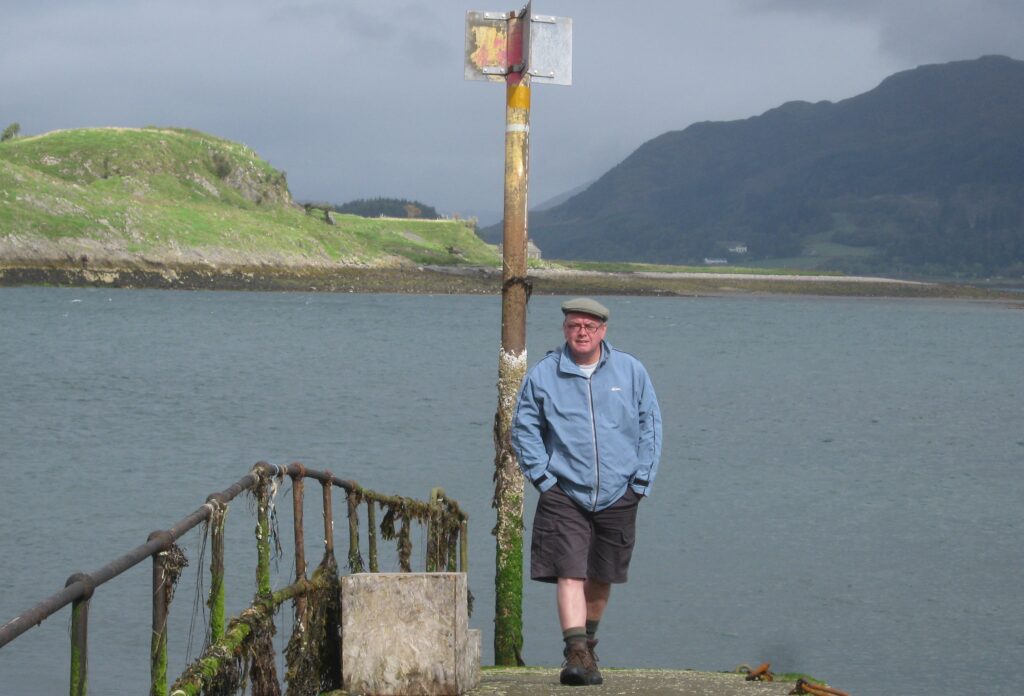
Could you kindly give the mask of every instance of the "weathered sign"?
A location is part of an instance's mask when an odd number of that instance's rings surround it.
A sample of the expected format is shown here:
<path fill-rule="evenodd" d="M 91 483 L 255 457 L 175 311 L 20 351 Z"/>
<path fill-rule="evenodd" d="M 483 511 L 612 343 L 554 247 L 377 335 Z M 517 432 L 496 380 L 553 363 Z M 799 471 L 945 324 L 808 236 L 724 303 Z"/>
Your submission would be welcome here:
<path fill-rule="evenodd" d="M 572 18 L 533 14 L 529 3 L 519 12 L 466 12 L 465 79 L 504 82 L 509 73 L 529 74 L 533 82 L 543 84 L 572 85 Z M 510 32 L 510 23 L 518 21 L 522 26 L 520 31 Z M 517 55 L 523 56 L 521 64 L 512 62 Z M 520 36 L 521 46 L 510 45 Z"/>

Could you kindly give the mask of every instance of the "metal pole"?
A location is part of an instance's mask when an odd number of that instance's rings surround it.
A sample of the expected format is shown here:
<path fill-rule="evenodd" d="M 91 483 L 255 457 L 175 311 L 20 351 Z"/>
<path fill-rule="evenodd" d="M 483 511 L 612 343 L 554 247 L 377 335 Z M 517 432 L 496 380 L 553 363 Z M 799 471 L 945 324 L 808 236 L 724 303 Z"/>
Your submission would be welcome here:
<path fill-rule="evenodd" d="M 460 523 L 459 546 L 459 571 L 467 574 L 469 570 L 468 555 L 468 522 L 464 520 Z"/>
<path fill-rule="evenodd" d="M 494 429 L 496 474 L 493 506 L 497 509 L 496 540 L 495 610 L 494 652 L 496 665 L 514 666 L 522 663 L 522 616 L 523 502 L 524 482 L 511 446 L 510 431 L 518 389 L 526 370 L 526 307 L 529 291 L 526 259 L 527 237 L 527 203 L 529 146 L 530 78 L 514 68 L 506 78 L 506 108 L 501 345 L 498 386 L 499 396 Z M 508 63 L 522 71 L 524 18 L 515 15 L 508 21 Z"/>
<path fill-rule="evenodd" d="M 168 587 L 166 563 L 167 549 L 154 553 L 152 557 L 152 588 L 151 681 L 150 696 L 167 696 L 167 637 Z M 163 539 L 169 546 L 173 540 L 168 532 L 158 531 L 150 534 L 149 540 Z"/>
<path fill-rule="evenodd" d="M 332 485 L 335 480 L 333 474 L 326 470 L 324 478 L 320 479 L 322 484 L 322 497 L 324 532 L 325 554 L 324 560 L 332 566 L 336 566 L 334 555 L 334 530 L 332 492 Z M 328 630 L 337 625 L 338 632 L 337 651 L 335 655 L 330 656 L 328 664 L 336 666 L 339 677 L 342 673 L 343 655 L 343 639 L 340 632 L 340 626 L 335 621 L 340 622 L 340 616 L 328 619 Z M 328 673 L 333 675 L 335 668 L 330 666 Z M 346 494 L 353 489 L 345 487 Z"/>
<path fill-rule="evenodd" d="M 352 573 L 359 573 L 364 571 L 359 541 L 359 535 L 358 506 L 357 493 L 353 492 L 348 492 L 346 498 L 349 533 L 349 550 L 348 555 L 349 571 Z"/>
<path fill-rule="evenodd" d="M 329 477 L 327 482 L 322 484 L 322 491 L 325 552 L 329 555 L 333 556 L 334 546 L 334 540 L 333 536 L 334 532 L 331 481 L 334 478 L 328 473 Z"/>
<path fill-rule="evenodd" d="M 270 491 L 269 475 L 263 474 L 257 485 L 257 525 L 256 529 L 257 543 L 257 568 L 256 572 L 257 596 L 263 598 L 269 596 L 272 592 L 270 576 L 271 532 L 271 526 L 269 517 Z"/>
<path fill-rule="evenodd" d="M 216 644 L 224 634 L 225 626 L 225 573 L 224 564 L 225 542 L 224 528 L 227 511 L 227 501 L 222 494 L 212 494 L 206 499 L 212 510 L 208 523 L 211 549 L 210 572 L 211 581 L 207 604 L 210 610 L 209 640 L 210 644 Z"/>
<path fill-rule="evenodd" d="M 291 468 L 293 507 L 293 526 L 295 565 L 295 581 L 306 579 L 306 563 L 304 551 L 304 468 L 301 464 L 295 463 Z M 295 623 L 300 626 L 304 635 L 307 624 L 306 609 L 307 604 L 305 595 L 300 595 L 295 598 L 293 605 Z"/>
<path fill-rule="evenodd" d="M 425 568 L 426 572 L 439 572 L 440 543 L 438 537 L 441 532 L 439 522 L 438 510 L 439 500 L 443 490 L 439 488 L 433 488 L 429 499 L 426 529 L 426 547 Z"/>
<path fill-rule="evenodd" d="M 77 573 L 68 578 L 66 587 L 83 580 L 85 584 L 85 594 L 72 602 L 71 632 L 71 656 L 69 690 L 70 696 L 87 696 L 88 648 L 88 617 L 90 600 L 95 586 L 94 579 L 85 574 Z"/>
<path fill-rule="evenodd" d="M 368 543 L 369 569 L 371 573 L 377 573 L 379 570 L 378 563 L 376 509 L 376 502 L 371 498 L 366 498 L 367 507 L 368 527 Z"/>

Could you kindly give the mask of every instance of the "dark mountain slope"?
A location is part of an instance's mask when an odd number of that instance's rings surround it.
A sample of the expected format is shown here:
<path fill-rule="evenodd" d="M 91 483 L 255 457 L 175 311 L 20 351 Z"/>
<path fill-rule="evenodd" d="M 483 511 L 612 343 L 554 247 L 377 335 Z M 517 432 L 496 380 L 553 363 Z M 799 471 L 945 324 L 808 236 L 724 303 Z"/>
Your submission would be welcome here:
<path fill-rule="evenodd" d="M 871 91 L 836 103 L 791 102 L 744 121 L 696 123 L 682 131 L 668 132 L 648 142 L 582 192 L 557 207 L 530 215 L 530 235 L 548 257 L 659 262 L 697 262 L 708 256 L 725 256 L 727 248 L 743 242 L 749 250 L 744 260 L 803 257 L 811 265 L 851 270 L 1000 272 L 1024 270 L 1024 62 L 996 55 L 975 60 L 925 66 L 893 75 Z"/>

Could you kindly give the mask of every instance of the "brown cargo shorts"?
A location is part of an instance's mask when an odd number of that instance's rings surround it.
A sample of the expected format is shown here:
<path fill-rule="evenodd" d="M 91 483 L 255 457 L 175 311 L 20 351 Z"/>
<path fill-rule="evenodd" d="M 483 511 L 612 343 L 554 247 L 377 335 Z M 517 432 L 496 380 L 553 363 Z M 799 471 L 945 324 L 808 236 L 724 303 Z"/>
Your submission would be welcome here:
<path fill-rule="evenodd" d="M 531 548 L 531 578 L 543 582 L 556 582 L 558 578 L 572 578 L 589 579 L 607 583 L 623 583 L 627 581 L 628 571 L 635 540 L 635 521 L 641 496 L 629 487 L 623 497 L 604 510 L 596 512 L 584 509 L 571 499 L 559 486 L 555 485 L 540 495 L 533 524 Z"/>

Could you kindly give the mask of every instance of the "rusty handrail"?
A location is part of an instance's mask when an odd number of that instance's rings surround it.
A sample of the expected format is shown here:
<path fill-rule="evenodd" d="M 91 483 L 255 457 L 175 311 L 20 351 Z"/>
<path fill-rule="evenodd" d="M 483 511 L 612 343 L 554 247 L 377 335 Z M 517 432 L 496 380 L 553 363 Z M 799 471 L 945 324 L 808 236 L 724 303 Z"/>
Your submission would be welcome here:
<path fill-rule="evenodd" d="M 90 574 L 76 573 L 70 576 L 64 589 L 41 601 L 29 609 L 10 620 L 0 628 L 0 648 L 69 604 L 90 599 L 95 589 L 157 553 L 164 551 L 177 539 L 201 523 L 207 520 L 212 512 L 212 504 L 208 502 L 167 530 L 152 533 L 147 541 Z M 230 487 L 212 496 L 224 501 L 230 501 L 243 491 L 253 486 L 257 480 L 255 473 L 251 472 Z"/>
<path fill-rule="evenodd" d="M 305 595 L 314 589 L 330 589 L 331 576 L 337 582 L 334 551 L 331 488 L 344 489 L 348 503 L 349 540 L 349 568 L 353 573 L 363 570 L 358 531 L 358 503 L 366 501 L 369 525 L 370 571 L 377 571 L 376 527 L 375 504 L 388 510 L 380 529 L 385 539 L 397 539 L 400 565 L 409 570 L 409 523 L 414 519 L 427 524 L 443 522 L 436 533 L 448 532 L 447 543 L 439 537 L 428 543 L 427 567 L 456 570 L 456 546 L 458 542 L 458 568 L 465 573 L 468 567 L 467 538 L 468 516 L 440 489 L 435 489 L 429 503 L 399 496 L 389 496 L 361 487 L 355 481 L 337 478 L 328 471 L 308 469 L 299 463 L 281 466 L 260 461 L 251 471 L 225 490 L 209 495 L 203 505 L 168 529 L 152 532 L 145 542 L 90 574 L 76 573 L 69 577 L 64 589 L 29 608 L 0 627 L 0 648 L 68 605 L 72 604 L 70 693 L 74 696 L 86 695 L 88 619 L 89 601 L 97 588 L 150 557 L 153 564 L 153 623 L 151 657 L 151 694 L 161 696 L 167 693 L 167 612 L 177 578 L 187 561 L 174 541 L 205 521 L 215 550 L 209 601 L 211 645 L 226 640 L 223 613 L 223 568 L 218 566 L 218 548 L 222 559 L 224 515 L 230 502 L 245 490 L 257 489 L 257 596 L 251 609 L 276 597 L 275 604 L 285 598 L 294 599 L 297 623 L 304 630 L 308 615 Z M 271 594 L 269 570 L 270 540 L 273 533 L 268 513 L 276 483 L 288 475 L 292 480 L 295 511 L 296 583 Z M 302 524 L 302 480 L 309 477 L 321 483 L 324 497 L 325 557 L 310 580 L 306 579 Z M 247 631 L 237 627 L 232 637 L 239 640 Z M 395 529 L 396 520 L 401 523 L 400 531 Z"/>

